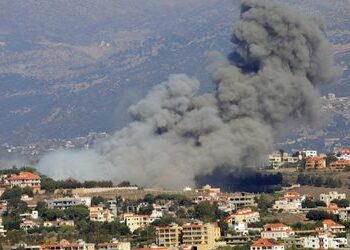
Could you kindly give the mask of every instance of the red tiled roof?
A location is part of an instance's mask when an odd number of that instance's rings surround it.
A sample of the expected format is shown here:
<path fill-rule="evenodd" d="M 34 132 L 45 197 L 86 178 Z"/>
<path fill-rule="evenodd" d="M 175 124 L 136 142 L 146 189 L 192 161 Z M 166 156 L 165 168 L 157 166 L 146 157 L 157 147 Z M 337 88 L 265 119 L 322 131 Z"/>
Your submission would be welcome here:
<path fill-rule="evenodd" d="M 265 238 L 263 238 L 256 240 L 252 245 L 252 247 L 270 247 L 278 245 L 282 245 L 280 244 L 271 242 L 270 240 Z"/>
<path fill-rule="evenodd" d="M 276 228 L 285 227 L 289 227 L 287 225 L 280 223 L 270 223 L 272 224 L 268 224 L 264 225 L 264 228 Z"/>
<path fill-rule="evenodd" d="M 40 176 L 37 175 L 30 172 L 21 172 L 17 175 L 10 175 L 12 176 L 8 178 L 9 181 L 20 180 L 39 180 L 41 179 Z"/>
<path fill-rule="evenodd" d="M 330 219 L 325 219 L 327 220 L 323 220 L 323 224 L 325 224 L 329 227 L 343 227 L 345 226 L 341 225 Z"/>

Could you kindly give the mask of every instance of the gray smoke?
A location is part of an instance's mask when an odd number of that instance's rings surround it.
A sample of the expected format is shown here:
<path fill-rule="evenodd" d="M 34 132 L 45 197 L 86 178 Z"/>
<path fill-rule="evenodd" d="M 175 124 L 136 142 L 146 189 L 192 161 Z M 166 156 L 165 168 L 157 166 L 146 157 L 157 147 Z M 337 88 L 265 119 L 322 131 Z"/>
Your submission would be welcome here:
<path fill-rule="evenodd" d="M 319 96 L 316 86 L 334 81 L 340 72 L 333 65 L 329 44 L 325 38 L 323 24 L 318 20 L 306 17 L 292 11 L 269 0 L 243 0 L 241 8 L 241 21 L 233 30 L 232 41 L 236 46 L 233 54 L 228 59 L 216 52 L 211 53 L 209 68 L 217 85 L 216 92 L 199 96 L 195 95 L 200 85 L 198 80 L 182 74 L 171 75 L 167 81 L 153 88 L 145 98 L 129 109 L 134 119 L 129 125 L 89 151 L 60 151 L 47 155 L 40 161 L 39 169 L 45 173 L 56 178 L 74 177 L 80 179 L 111 179 L 116 182 L 127 180 L 143 186 L 160 186 L 175 188 L 193 184 L 195 176 L 209 173 L 218 166 L 252 166 L 264 158 L 271 149 L 276 135 L 282 132 L 284 125 L 290 121 L 299 119 L 310 122 L 317 122 L 319 115 Z"/>

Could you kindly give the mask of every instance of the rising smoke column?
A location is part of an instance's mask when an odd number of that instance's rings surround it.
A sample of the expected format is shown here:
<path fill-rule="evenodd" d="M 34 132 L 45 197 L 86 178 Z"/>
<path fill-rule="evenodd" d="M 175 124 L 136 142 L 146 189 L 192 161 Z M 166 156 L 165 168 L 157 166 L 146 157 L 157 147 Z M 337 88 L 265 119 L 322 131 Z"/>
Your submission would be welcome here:
<path fill-rule="evenodd" d="M 241 7 L 241 21 L 233 30 L 232 41 L 235 45 L 233 53 L 227 58 L 216 52 L 210 54 L 210 69 L 217 87 L 215 92 L 199 96 L 195 95 L 200 85 L 198 80 L 182 74 L 171 75 L 167 81 L 153 88 L 145 98 L 129 109 L 134 121 L 91 150 L 85 151 L 60 151 L 47 155 L 40 161 L 39 170 L 55 178 L 102 179 L 111 179 L 116 182 L 127 180 L 140 185 L 176 188 L 193 184 L 195 176 L 211 173 L 217 166 L 252 166 L 261 160 L 271 149 L 276 136 L 290 120 L 298 120 L 317 121 L 319 112 L 319 95 L 317 89 L 319 85 L 331 82 L 336 78 L 339 72 L 333 65 L 329 44 L 325 38 L 323 24 L 317 20 L 302 16 L 269 0 L 243 0 Z"/>

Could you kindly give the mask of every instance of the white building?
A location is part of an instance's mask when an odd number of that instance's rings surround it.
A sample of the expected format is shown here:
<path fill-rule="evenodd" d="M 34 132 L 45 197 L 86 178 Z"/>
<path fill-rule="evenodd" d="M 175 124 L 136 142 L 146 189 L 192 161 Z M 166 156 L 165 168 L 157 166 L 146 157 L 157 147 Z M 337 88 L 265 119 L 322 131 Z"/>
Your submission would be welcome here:
<path fill-rule="evenodd" d="M 233 228 L 236 225 L 242 223 L 248 224 L 251 223 L 258 222 L 260 221 L 260 217 L 259 212 L 255 211 L 254 211 L 250 208 L 245 208 L 239 210 L 234 214 L 229 215 L 225 220 L 229 227 Z"/>
<path fill-rule="evenodd" d="M 280 243 L 277 243 L 265 238 L 261 238 L 254 242 L 253 243 L 250 248 L 250 250 L 283 250 L 285 249 L 284 244 Z"/>
<path fill-rule="evenodd" d="M 319 234 L 321 235 L 314 236 L 310 236 L 301 238 L 301 243 L 303 248 L 320 249 L 335 249 L 344 248 L 347 244 L 347 239 L 342 237 L 338 237 L 330 236 L 323 234 Z"/>
<path fill-rule="evenodd" d="M 274 206 L 273 204 L 273 209 L 278 210 L 282 210 L 288 212 L 299 212 L 302 207 L 302 203 L 305 199 L 305 196 L 303 196 L 296 192 L 286 192 L 288 193 L 284 194 L 283 198 L 279 200 L 276 200 Z"/>
<path fill-rule="evenodd" d="M 338 199 L 336 200 L 346 199 L 346 194 L 344 193 L 339 193 L 336 191 L 332 191 L 327 194 L 320 194 L 320 200 L 326 203 L 327 206 L 329 206 L 332 201 Z"/>
<path fill-rule="evenodd" d="M 284 239 L 288 238 L 296 234 L 295 233 L 289 226 L 281 223 L 275 223 L 273 224 L 268 224 L 264 225 L 263 230 L 261 233 L 261 237 L 264 238 L 277 240 Z"/>
<path fill-rule="evenodd" d="M 310 157 L 316 157 L 317 155 L 317 151 L 313 150 L 306 150 L 302 151 L 302 153 L 303 154 L 305 158 Z"/>

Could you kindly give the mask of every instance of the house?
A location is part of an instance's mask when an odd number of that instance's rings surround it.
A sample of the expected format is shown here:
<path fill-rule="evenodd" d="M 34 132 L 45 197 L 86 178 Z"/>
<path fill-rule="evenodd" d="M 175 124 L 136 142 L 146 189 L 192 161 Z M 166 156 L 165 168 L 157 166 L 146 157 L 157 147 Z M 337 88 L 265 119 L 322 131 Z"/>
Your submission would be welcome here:
<path fill-rule="evenodd" d="M 335 191 L 332 191 L 327 194 L 320 194 L 320 196 L 319 196 L 321 201 L 325 202 L 328 207 L 333 200 L 337 200 L 346 199 L 346 194 L 344 193 L 339 193 Z"/>
<path fill-rule="evenodd" d="M 224 221 L 228 224 L 229 227 L 234 227 L 234 225 L 241 223 L 249 224 L 250 223 L 258 222 L 260 221 L 260 217 L 259 212 L 254 211 L 250 208 L 246 208 L 238 210 L 237 211 L 237 212 L 228 216 Z"/>
<path fill-rule="evenodd" d="M 340 171 L 345 169 L 346 167 L 350 167 L 350 159 L 341 159 L 336 161 L 335 161 L 329 164 L 329 167 L 333 170 L 340 170 Z"/>
<path fill-rule="evenodd" d="M 176 224 L 173 224 L 169 226 L 160 227 L 156 227 L 156 243 L 158 246 L 165 247 L 178 247 L 180 243 L 180 237 L 182 229 L 181 227 Z"/>
<path fill-rule="evenodd" d="M 128 226 L 131 232 L 133 232 L 138 229 L 147 227 L 150 223 L 149 219 L 151 218 L 147 215 L 138 215 L 131 213 L 127 213 L 123 215 L 123 219 L 124 223 Z"/>
<path fill-rule="evenodd" d="M 110 210 L 108 209 L 106 209 L 102 206 L 93 206 L 89 208 L 89 216 L 90 220 L 94 221 L 105 222 L 111 222 L 114 220 L 114 216 Z"/>
<path fill-rule="evenodd" d="M 24 230 L 32 229 L 41 226 L 36 222 L 31 220 L 25 219 L 20 223 L 20 228 Z"/>
<path fill-rule="evenodd" d="M 52 227 L 69 226 L 74 227 L 75 224 L 73 220 L 68 220 L 58 219 L 55 221 L 44 221 L 43 223 L 43 227 Z"/>
<path fill-rule="evenodd" d="M 323 209 L 329 213 L 331 213 L 337 215 L 339 214 L 341 210 L 336 203 L 329 203 L 331 204 L 327 207 Z"/>
<path fill-rule="evenodd" d="M 16 187 L 24 188 L 25 187 L 30 187 L 34 190 L 32 191 L 40 191 L 41 185 L 41 178 L 40 176 L 30 172 L 21 172 L 18 174 L 14 174 L 9 177 L 6 179 L 5 180 L 5 185 L 9 185 L 11 188 Z"/>
<path fill-rule="evenodd" d="M 182 226 L 182 243 L 185 245 L 189 245 L 194 247 L 198 250 L 206 250 L 217 249 L 219 242 L 217 242 L 221 235 L 220 228 L 216 223 L 187 223 Z"/>
<path fill-rule="evenodd" d="M 299 212 L 302 207 L 302 203 L 305 199 L 305 196 L 303 196 L 296 192 L 286 192 L 281 200 L 276 200 L 274 206 L 273 204 L 273 209 L 286 211 L 287 212 Z"/>
<path fill-rule="evenodd" d="M 326 161 L 325 157 L 315 156 L 313 157 L 307 157 L 305 160 L 305 169 L 308 170 L 319 170 L 326 169 Z"/>
<path fill-rule="evenodd" d="M 74 243 L 70 243 L 69 241 L 63 239 L 57 244 L 49 244 L 41 245 L 41 250 L 95 250 L 95 244 L 91 243 L 86 243 L 82 240 L 78 240 L 78 241 Z"/>
<path fill-rule="evenodd" d="M 342 225 L 337 223 L 330 219 L 325 219 L 327 220 L 323 220 L 322 225 L 323 223 L 323 230 L 332 233 L 341 233 L 345 232 L 345 226 Z"/>
<path fill-rule="evenodd" d="M 284 239 L 292 236 L 295 235 L 295 232 L 288 226 L 284 224 L 280 223 L 276 223 L 272 224 L 267 224 L 263 226 L 263 230 L 261 233 L 261 237 L 264 238 L 277 240 L 282 239 Z"/>
<path fill-rule="evenodd" d="M 129 250 L 131 249 L 131 245 L 130 242 L 121 242 L 115 239 L 113 239 L 109 242 L 98 243 L 97 246 L 97 250 Z"/>
<path fill-rule="evenodd" d="M 250 248 L 250 250 L 284 250 L 285 248 L 283 243 L 280 243 L 274 242 L 269 239 L 263 238 L 262 238 L 253 242 L 253 243 Z"/>

